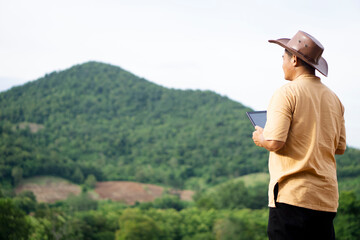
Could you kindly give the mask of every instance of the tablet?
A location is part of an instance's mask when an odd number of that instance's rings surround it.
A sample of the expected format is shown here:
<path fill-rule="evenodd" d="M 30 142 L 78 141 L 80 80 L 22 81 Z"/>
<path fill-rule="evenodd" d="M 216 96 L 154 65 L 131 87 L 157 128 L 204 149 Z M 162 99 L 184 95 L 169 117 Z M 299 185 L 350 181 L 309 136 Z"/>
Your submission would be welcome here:
<path fill-rule="evenodd" d="M 247 115 L 254 127 L 257 126 L 261 126 L 259 127 L 264 128 L 266 123 L 267 118 L 266 115 L 267 111 L 254 111 L 250 112 L 246 112 Z"/>

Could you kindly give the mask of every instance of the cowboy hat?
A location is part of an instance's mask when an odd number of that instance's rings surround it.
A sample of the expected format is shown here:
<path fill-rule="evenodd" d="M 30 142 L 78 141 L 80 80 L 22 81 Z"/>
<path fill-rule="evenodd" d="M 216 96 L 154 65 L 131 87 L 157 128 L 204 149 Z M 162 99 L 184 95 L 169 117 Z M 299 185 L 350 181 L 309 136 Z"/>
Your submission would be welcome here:
<path fill-rule="evenodd" d="M 307 63 L 316 69 L 322 74 L 327 77 L 328 73 L 328 66 L 326 60 L 321 56 L 324 50 L 324 48 L 320 42 L 316 39 L 310 35 L 302 31 L 298 31 L 293 38 L 289 39 L 285 38 L 274 40 L 269 40 L 270 43 L 275 43 L 283 47 L 299 58 Z"/>

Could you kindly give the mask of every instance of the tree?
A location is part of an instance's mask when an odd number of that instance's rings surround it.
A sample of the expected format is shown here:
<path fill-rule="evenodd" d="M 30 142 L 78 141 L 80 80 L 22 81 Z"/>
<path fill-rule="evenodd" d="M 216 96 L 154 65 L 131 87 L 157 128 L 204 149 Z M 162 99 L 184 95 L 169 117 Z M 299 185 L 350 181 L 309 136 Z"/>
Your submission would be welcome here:
<path fill-rule="evenodd" d="M 48 220 L 44 218 L 36 218 L 32 216 L 27 216 L 27 218 L 31 226 L 31 230 L 29 238 L 29 240 L 52 240 L 53 238 L 52 234 L 51 233 L 51 222 Z"/>
<path fill-rule="evenodd" d="M 84 176 L 80 168 L 78 167 L 77 167 L 74 172 L 72 176 L 72 180 L 77 183 L 83 183 L 84 181 Z"/>
<path fill-rule="evenodd" d="M 340 240 L 360 239 L 360 200 L 358 199 L 353 191 L 345 191 L 341 192 L 339 200 L 339 207 L 337 215 L 335 219 L 335 224 L 336 238 Z"/>
<path fill-rule="evenodd" d="M 12 178 L 13 176 L 13 181 L 15 186 L 19 184 L 22 180 L 23 176 L 23 170 L 22 168 L 17 166 L 18 167 L 14 167 L 11 172 Z"/>
<path fill-rule="evenodd" d="M 78 218 L 80 219 L 82 223 L 81 226 L 81 230 L 83 234 L 83 239 L 100 240 L 114 240 L 115 236 L 115 230 L 117 229 L 112 229 L 112 227 L 109 220 L 102 213 L 93 211 L 87 211 L 89 212 L 84 212 L 80 214 L 78 214 Z"/>
<path fill-rule="evenodd" d="M 27 214 L 31 212 L 35 211 L 37 203 L 36 200 L 36 198 L 33 192 L 29 191 L 25 191 L 20 193 L 13 199 L 15 205 L 27 213 Z"/>
<path fill-rule="evenodd" d="M 88 193 L 82 193 L 78 196 L 70 195 L 66 201 L 65 202 L 66 205 L 73 211 L 81 211 L 96 210 L 98 206 L 98 202 L 96 200 L 92 199 Z"/>
<path fill-rule="evenodd" d="M 95 188 L 96 184 L 97 181 L 95 176 L 93 174 L 89 174 L 91 175 L 88 175 L 84 183 L 86 187 L 91 189 Z"/>
<path fill-rule="evenodd" d="M 217 221 L 214 227 L 214 231 L 217 240 L 231 240 L 236 239 L 247 240 L 266 239 L 266 233 L 265 229 L 261 228 L 259 230 L 259 225 L 248 220 L 249 219 L 244 219 L 232 217 L 221 219 Z"/>
<path fill-rule="evenodd" d="M 119 240 L 156 240 L 161 233 L 155 221 L 151 218 L 147 216 L 142 214 L 138 209 L 126 209 L 120 218 L 119 223 L 120 229 L 116 233 L 116 239 Z"/>
<path fill-rule="evenodd" d="M 61 208 L 49 208 L 49 206 L 45 204 L 39 204 L 38 208 L 35 214 L 36 220 L 38 220 L 38 224 L 44 225 L 37 227 L 33 230 L 34 234 L 44 234 L 48 236 L 52 240 L 73 240 L 84 239 L 81 230 L 82 222 L 78 219 L 74 217 L 70 214 L 66 214 Z M 38 225 L 36 222 L 34 224 Z"/>
<path fill-rule="evenodd" d="M 27 220 L 24 212 L 15 206 L 15 205 L 11 199 L 0 199 L 0 239 L 17 240 L 25 240 L 29 239 L 30 225 Z"/>
<path fill-rule="evenodd" d="M 240 181 L 235 182 L 230 180 L 230 181 L 219 185 L 207 191 L 202 193 L 198 193 L 195 197 L 196 202 L 198 207 L 209 209 L 213 208 L 220 209 L 238 209 L 248 207 L 252 204 L 251 201 L 248 189 L 246 188 L 244 182 Z"/>

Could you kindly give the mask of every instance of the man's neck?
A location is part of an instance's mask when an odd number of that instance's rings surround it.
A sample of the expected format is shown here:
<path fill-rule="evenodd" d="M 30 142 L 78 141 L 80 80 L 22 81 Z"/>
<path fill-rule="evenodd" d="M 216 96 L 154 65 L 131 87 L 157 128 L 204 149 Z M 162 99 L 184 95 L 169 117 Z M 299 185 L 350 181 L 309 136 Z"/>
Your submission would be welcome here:
<path fill-rule="evenodd" d="M 291 81 L 292 81 L 297 78 L 301 76 L 302 75 L 309 75 L 307 74 L 315 75 L 314 71 L 310 71 L 310 70 L 304 67 L 299 67 L 295 68 L 293 73 L 292 76 Z"/>

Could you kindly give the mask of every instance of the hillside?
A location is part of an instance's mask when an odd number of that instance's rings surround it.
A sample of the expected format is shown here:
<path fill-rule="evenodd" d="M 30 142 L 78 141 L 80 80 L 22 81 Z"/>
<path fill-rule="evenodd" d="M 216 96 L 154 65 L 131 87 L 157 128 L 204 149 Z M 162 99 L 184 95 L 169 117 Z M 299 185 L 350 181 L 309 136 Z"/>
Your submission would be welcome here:
<path fill-rule="evenodd" d="M 95 62 L 90 62 L 59 72 L 54 72 L 42 78 L 0 94 L 1 148 L 2 163 L 1 170 L 3 177 L 10 179 L 12 169 L 17 167 L 24 177 L 39 175 L 57 175 L 81 183 L 88 175 L 93 174 L 97 180 L 127 180 L 151 183 L 161 183 L 181 188 L 185 185 L 194 186 L 199 182 L 212 183 L 220 182 L 229 177 L 234 177 L 254 172 L 266 171 L 267 153 L 255 147 L 251 140 L 252 127 L 244 113 L 250 109 L 241 104 L 209 91 L 177 90 L 162 87 L 140 78 L 118 67 Z M 37 126 L 35 131 L 29 126 Z"/>
<path fill-rule="evenodd" d="M 0 173 L 2 180 L 15 183 L 22 178 L 40 175 L 53 175 L 65 178 L 77 183 L 82 183 L 90 176 L 95 176 L 97 181 L 121 180 L 163 184 L 179 188 L 201 189 L 205 186 L 220 183 L 228 179 L 252 173 L 267 171 L 267 153 L 253 144 L 251 137 L 253 129 L 245 114 L 250 109 L 239 103 L 210 91 L 180 90 L 164 88 L 132 74 L 116 66 L 95 62 L 88 62 L 60 72 L 54 72 L 34 81 L 0 94 Z M 339 176 L 346 178 L 360 176 L 360 151 L 355 149 L 349 149 L 339 162 Z"/>

